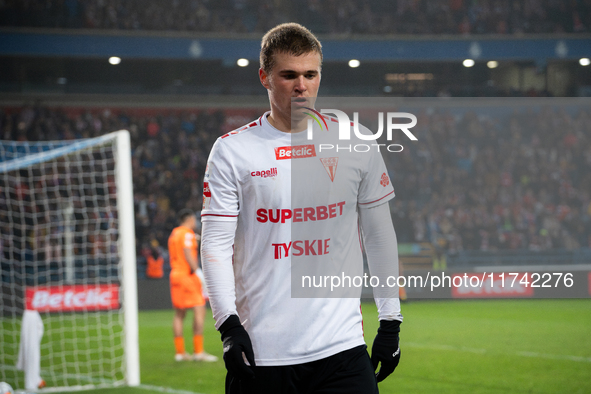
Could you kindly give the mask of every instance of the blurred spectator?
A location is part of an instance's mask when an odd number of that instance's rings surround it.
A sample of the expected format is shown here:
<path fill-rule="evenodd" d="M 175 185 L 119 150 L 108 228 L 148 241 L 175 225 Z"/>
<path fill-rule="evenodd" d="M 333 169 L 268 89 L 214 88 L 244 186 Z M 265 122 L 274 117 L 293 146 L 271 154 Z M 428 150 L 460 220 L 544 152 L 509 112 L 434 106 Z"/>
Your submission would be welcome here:
<path fill-rule="evenodd" d="M 525 1 L 503 0 L 397 0 L 390 1 L 366 0 L 301 0 L 297 2 L 282 0 L 266 1 L 258 0 L 8 0 L 1 0 L 0 5 L 0 26 L 142 30 L 155 30 L 236 33 L 252 32 L 263 33 L 280 22 L 299 22 L 317 33 L 348 34 L 473 34 L 572 33 L 590 32 L 591 24 L 591 0 L 566 1 L 562 0 L 529 0 Z"/>
<path fill-rule="evenodd" d="M 164 258 L 158 242 L 156 239 L 151 239 L 150 246 L 143 249 L 142 253 L 146 260 L 146 277 L 152 279 L 158 279 L 164 277 L 164 272 L 163 268 L 164 264 Z"/>

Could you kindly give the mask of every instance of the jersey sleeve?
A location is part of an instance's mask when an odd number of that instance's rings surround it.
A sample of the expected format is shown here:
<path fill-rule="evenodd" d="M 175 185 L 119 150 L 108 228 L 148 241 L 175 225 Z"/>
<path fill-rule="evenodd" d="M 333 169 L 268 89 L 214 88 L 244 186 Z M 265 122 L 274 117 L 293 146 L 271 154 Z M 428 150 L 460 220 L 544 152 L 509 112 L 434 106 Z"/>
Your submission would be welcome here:
<path fill-rule="evenodd" d="M 214 220 L 229 221 L 235 221 L 239 213 L 239 203 L 238 184 L 232 164 L 232 160 L 231 153 L 228 152 L 224 142 L 219 138 L 213 147 L 208 160 L 206 171 L 204 177 L 203 204 L 201 217 L 202 221 Z"/>
<path fill-rule="evenodd" d="M 362 170 L 362 177 L 359 189 L 358 200 L 359 207 L 364 208 L 371 208 L 382 204 L 390 200 L 395 196 L 394 189 L 392 185 L 383 159 L 380 153 L 376 151 L 372 151 L 369 156 L 365 166 Z"/>
<path fill-rule="evenodd" d="M 188 231 L 187 230 L 184 234 L 183 244 L 184 248 L 195 248 L 196 246 L 196 240 L 195 235 Z"/>

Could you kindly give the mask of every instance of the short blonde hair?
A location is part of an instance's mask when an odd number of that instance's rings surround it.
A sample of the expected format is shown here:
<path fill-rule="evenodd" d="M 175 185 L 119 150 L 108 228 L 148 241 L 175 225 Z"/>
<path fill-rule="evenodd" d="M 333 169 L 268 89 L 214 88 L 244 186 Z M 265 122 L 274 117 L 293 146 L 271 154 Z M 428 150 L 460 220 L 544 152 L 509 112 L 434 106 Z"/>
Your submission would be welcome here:
<path fill-rule="evenodd" d="M 274 57 L 275 53 L 287 53 L 296 56 L 311 52 L 317 52 L 320 56 L 321 65 L 323 59 L 321 43 L 312 32 L 300 24 L 294 23 L 285 23 L 277 26 L 268 31 L 262 38 L 260 57 L 260 66 L 265 73 L 269 73 L 275 64 Z"/>

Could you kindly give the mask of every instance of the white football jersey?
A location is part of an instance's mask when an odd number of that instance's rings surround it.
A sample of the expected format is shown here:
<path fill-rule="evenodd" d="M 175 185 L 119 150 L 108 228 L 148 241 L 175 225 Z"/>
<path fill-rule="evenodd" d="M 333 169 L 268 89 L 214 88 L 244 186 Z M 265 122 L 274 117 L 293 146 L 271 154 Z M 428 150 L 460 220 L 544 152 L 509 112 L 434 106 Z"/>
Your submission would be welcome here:
<path fill-rule="evenodd" d="M 346 152 L 320 151 L 322 138 L 306 141 L 304 132 L 294 135 L 276 130 L 267 120 L 268 111 L 258 120 L 219 138 L 212 148 L 204 180 L 204 199 L 201 217 L 204 222 L 214 220 L 237 221 L 233 262 L 237 312 L 251 338 L 257 365 L 264 366 L 299 364 L 324 358 L 364 343 L 359 295 L 340 297 L 324 288 L 326 297 L 318 298 L 314 290 L 300 284 L 301 278 L 292 279 L 292 272 L 306 272 L 291 267 L 310 266 L 330 266 L 338 271 L 345 260 L 352 261 L 355 268 L 351 272 L 362 273 L 362 254 L 358 223 L 358 209 L 383 204 L 395 196 L 381 154 L 371 152 L 350 154 Z M 228 312 L 214 309 L 214 317 L 226 316 Z M 329 122 L 329 130 L 338 124 Z"/>

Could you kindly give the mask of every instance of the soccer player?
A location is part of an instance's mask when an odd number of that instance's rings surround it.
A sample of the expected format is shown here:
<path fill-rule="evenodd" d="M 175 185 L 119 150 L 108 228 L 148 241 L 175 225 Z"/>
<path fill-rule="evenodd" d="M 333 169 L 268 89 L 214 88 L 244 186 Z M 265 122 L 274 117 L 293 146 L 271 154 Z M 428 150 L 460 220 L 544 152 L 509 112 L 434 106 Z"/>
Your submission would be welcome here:
<path fill-rule="evenodd" d="M 259 76 L 262 84 L 268 91 L 270 109 L 257 120 L 219 138 L 213 146 L 204 178 L 204 197 L 202 215 L 202 260 L 216 327 L 221 332 L 226 369 L 226 393 L 314 393 L 365 394 L 378 393 L 377 383 L 393 372 L 400 360 L 399 327 L 402 320 L 399 298 L 376 296 L 380 325 L 369 357 L 364 340 L 359 297 L 292 297 L 292 263 L 306 259 L 320 266 L 338 263 L 343 259 L 353 258 L 361 268 L 362 257 L 357 224 L 362 227 L 370 272 L 396 272 L 398 264 L 396 240 L 387 202 L 395 195 L 380 154 L 355 155 L 340 161 L 308 143 L 299 145 L 296 137 L 305 134 L 306 120 L 298 111 L 292 113 L 292 100 L 301 107 L 312 103 L 318 92 L 321 76 L 322 51 L 320 41 L 302 25 L 291 23 L 272 28 L 262 39 Z M 305 167 L 303 183 L 294 182 L 296 164 Z M 324 239 L 314 236 L 319 228 L 323 228 Z M 305 238 L 308 233 L 309 239 L 295 238 L 293 231 Z M 336 123 L 329 121 L 332 132 Z"/>
<path fill-rule="evenodd" d="M 195 232 L 197 225 L 197 219 L 195 213 L 189 209 L 185 209 L 179 212 L 179 226 L 174 229 L 169 238 L 168 243 L 171 271 L 170 276 L 171 296 L 174 309 L 173 328 L 175 348 L 175 361 L 187 361 L 191 360 L 211 362 L 218 361 L 216 357 L 204 351 L 203 346 L 203 327 L 206 313 L 201 281 L 197 275 L 198 266 L 197 249 L 197 238 Z M 186 354 L 183 333 L 183 322 L 188 309 L 193 309 L 193 335 L 194 355 Z"/>

